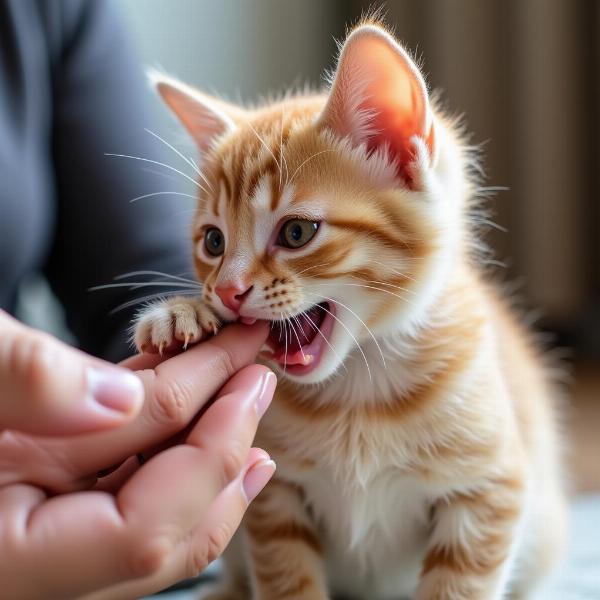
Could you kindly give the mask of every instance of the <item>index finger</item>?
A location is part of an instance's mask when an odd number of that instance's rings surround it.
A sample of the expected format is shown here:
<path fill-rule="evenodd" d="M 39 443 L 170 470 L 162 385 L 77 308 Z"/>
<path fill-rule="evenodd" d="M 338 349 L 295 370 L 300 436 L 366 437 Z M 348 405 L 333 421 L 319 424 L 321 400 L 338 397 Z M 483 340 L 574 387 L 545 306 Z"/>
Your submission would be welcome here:
<path fill-rule="evenodd" d="M 28 453 L 37 452 L 38 456 L 29 457 L 26 463 L 35 466 L 33 473 L 19 474 L 19 481 L 31 481 L 59 491 L 81 476 L 91 474 L 156 445 L 183 429 L 224 384 L 240 369 L 253 362 L 267 336 L 268 325 L 260 322 L 253 325 L 232 324 L 213 338 L 161 363 L 153 369 L 137 372 L 145 387 L 145 404 L 137 418 L 116 430 L 105 431 L 68 438 L 58 439 L 45 438 L 36 440 L 35 445 L 28 445 Z M 18 465 L 24 465 L 22 449 L 17 452 Z"/>

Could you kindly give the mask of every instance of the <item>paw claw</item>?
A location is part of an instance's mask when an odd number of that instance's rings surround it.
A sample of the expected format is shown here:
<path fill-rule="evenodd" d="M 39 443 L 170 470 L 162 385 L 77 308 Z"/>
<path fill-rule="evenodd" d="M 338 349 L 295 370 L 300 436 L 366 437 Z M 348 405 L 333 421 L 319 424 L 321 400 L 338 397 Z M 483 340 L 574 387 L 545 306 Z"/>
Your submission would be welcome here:
<path fill-rule="evenodd" d="M 202 300 L 178 297 L 169 299 L 150 306 L 138 316 L 134 335 L 136 346 L 141 351 L 157 352 L 161 355 L 175 343 L 182 345 L 184 350 L 211 334 L 215 336 L 219 328 L 219 323 L 212 311 Z"/>

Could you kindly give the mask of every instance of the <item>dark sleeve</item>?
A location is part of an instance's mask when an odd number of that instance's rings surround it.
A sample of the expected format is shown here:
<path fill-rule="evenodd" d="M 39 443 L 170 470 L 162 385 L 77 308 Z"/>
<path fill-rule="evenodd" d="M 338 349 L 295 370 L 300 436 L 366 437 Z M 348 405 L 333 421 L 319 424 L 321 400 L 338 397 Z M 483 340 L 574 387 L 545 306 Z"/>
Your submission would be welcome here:
<path fill-rule="evenodd" d="M 111 310 L 134 297 L 155 292 L 156 287 L 133 293 L 125 289 L 89 292 L 89 287 L 111 282 L 115 276 L 132 271 L 150 269 L 177 275 L 191 272 L 191 248 L 189 231 L 190 207 L 183 196 L 157 196 L 130 203 L 131 198 L 160 191 L 182 191 L 181 183 L 145 172 L 145 166 L 173 175 L 172 171 L 139 161 L 110 157 L 106 153 L 126 154 L 169 163 L 184 171 L 186 166 L 176 154 L 167 154 L 160 142 L 146 132 L 144 128 L 154 129 L 151 92 L 132 53 L 121 25 L 109 0 L 49 0 L 52 13 L 52 34 L 60 45 L 53 67 L 53 153 L 58 211 L 54 240 L 45 274 L 65 307 L 69 325 L 85 351 L 115 360 L 131 353 L 126 344 L 126 333 L 134 308 L 111 315 Z"/>

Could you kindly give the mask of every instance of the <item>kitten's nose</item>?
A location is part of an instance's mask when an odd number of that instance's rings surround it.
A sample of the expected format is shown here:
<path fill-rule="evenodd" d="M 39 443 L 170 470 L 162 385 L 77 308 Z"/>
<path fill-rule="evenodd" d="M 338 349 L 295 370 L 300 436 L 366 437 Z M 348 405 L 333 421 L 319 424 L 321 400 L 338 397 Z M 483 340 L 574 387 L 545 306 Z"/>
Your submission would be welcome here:
<path fill-rule="evenodd" d="M 239 312 L 240 307 L 253 288 L 253 286 L 247 287 L 235 285 L 233 286 L 216 286 L 215 291 L 225 306 L 235 312 Z"/>

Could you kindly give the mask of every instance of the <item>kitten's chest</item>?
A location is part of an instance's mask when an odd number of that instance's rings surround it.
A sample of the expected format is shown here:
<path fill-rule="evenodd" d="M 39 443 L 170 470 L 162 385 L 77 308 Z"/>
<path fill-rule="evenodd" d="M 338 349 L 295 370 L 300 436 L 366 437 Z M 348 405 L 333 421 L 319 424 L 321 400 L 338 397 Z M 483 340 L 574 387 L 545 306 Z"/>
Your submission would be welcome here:
<path fill-rule="evenodd" d="M 339 414 L 333 412 L 301 413 L 298 407 L 277 399 L 261 425 L 258 444 L 268 449 L 277 462 L 279 476 L 297 484 L 302 488 L 307 508 L 320 532 L 326 555 L 325 561 L 328 578 L 337 593 L 351 595 L 363 590 L 367 597 L 397 597 L 399 592 L 410 595 L 416 583 L 427 540 L 430 506 L 435 493 L 426 479 L 422 478 L 415 469 L 414 441 L 411 437 L 411 428 L 389 419 L 373 421 L 358 417 L 350 412 Z"/>
<path fill-rule="evenodd" d="M 329 548 L 331 556 L 352 562 L 343 565 L 344 569 L 370 570 L 374 565 L 380 566 L 389 560 L 397 566 L 400 555 L 410 556 L 409 562 L 419 555 L 425 539 L 431 496 L 426 484 L 409 468 L 410 456 L 405 442 L 407 434 L 397 425 L 375 426 L 352 415 L 316 418 L 309 424 L 297 418 L 286 421 L 281 414 L 275 414 L 266 423 L 271 439 L 275 438 L 277 449 L 270 448 L 277 463 L 280 476 L 299 484 L 303 489 L 307 505 Z"/>
<path fill-rule="evenodd" d="M 396 468 L 388 467 L 375 472 L 364 482 L 351 481 L 340 477 L 326 469 L 314 471 L 303 483 L 307 503 L 317 523 L 332 540 L 332 545 L 345 551 L 374 546 L 381 548 L 388 546 L 395 549 L 405 546 L 411 547 L 419 538 L 427 525 L 430 503 L 427 491 L 419 480 L 404 475 Z"/>
<path fill-rule="evenodd" d="M 369 597 L 396 598 L 399 592 L 409 595 L 415 586 L 425 549 L 429 527 L 429 515 L 430 503 L 426 489 L 418 480 L 402 474 L 398 468 L 388 467 L 377 471 L 363 484 L 338 478 L 326 470 L 316 471 L 303 485 L 307 504 L 324 540 L 326 570 L 333 589 L 340 594 L 351 594 L 360 590 Z"/>

